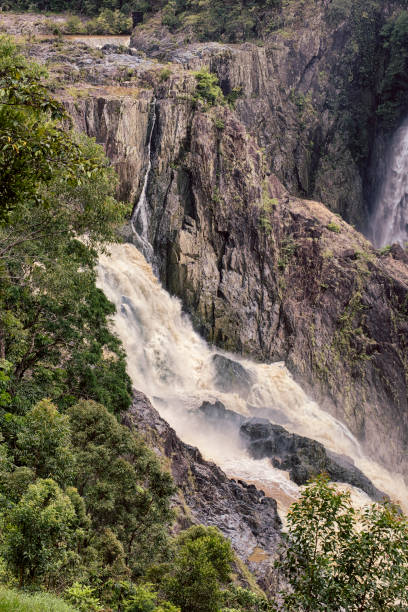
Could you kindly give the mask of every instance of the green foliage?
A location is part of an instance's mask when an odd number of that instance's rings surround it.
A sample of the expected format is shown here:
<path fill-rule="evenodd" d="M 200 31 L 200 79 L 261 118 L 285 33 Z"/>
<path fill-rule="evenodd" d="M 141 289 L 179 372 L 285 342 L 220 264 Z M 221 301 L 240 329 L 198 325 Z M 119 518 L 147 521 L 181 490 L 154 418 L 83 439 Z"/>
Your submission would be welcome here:
<path fill-rule="evenodd" d="M 170 507 L 170 498 L 174 491 L 170 475 L 163 471 L 155 456 L 142 441 L 134 437 L 127 428 L 119 424 L 115 418 L 102 406 L 90 401 L 82 401 L 68 409 L 72 431 L 72 441 L 76 458 L 76 476 L 75 483 L 81 496 L 83 496 L 95 530 L 111 529 L 122 545 L 126 555 L 126 561 L 134 576 L 141 575 L 147 564 L 152 562 L 167 550 L 166 527 L 173 516 Z"/>
<path fill-rule="evenodd" d="M 86 22 L 85 29 L 87 34 L 95 34 L 99 35 L 108 34 L 117 35 L 130 33 L 132 28 L 132 19 L 118 10 L 113 10 L 106 8 L 104 8 L 97 17 Z"/>
<path fill-rule="evenodd" d="M 15 48 L 9 40 L 3 36 L 0 40 L 0 199 L 1 203 L 0 222 L 9 219 L 10 212 L 23 205 L 33 208 L 47 208 L 47 201 L 43 192 L 58 173 L 60 181 L 67 185 L 80 185 L 84 179 L 92 179 L 94 173 L 99 171 L 97 164 L 83 153 L 79 145 L 69 133 L 61 128 L 61 121 L 68 119 L 61 104 L 50 97 L 41 80 L 42 73 L 38 67 L 29 64 L 20 56 L 16 54 Z"/>
<path fill-rule="evenodd" d="M 408 604 L 408 523 L 397 507 L 389 503 L 371 505 L 358 512 L 352 506 L 349 494 L 338 491 L 328 483 L 328 477 L 321 476 L 305 488 L 298 502 L 293 504 L 288 515 L 288 538 L 282 561 L 277 565 L 289 581 L 292 590 L 284 594 L 285 609 L 302 611 L 309 610 L 353 610 L 364 611 L 403 610 Z"/>
<path fill-rule="evenodd" d="M 27 414 L 22 427 L 18 434 L 16 444 L 16 458 L 18 463 L 31 469 L 38 478 L 53 478 L 62 486 L 72 483 L 75 462 L 71 442 L 71 430 L 68 416 L 59 414 L 55 406 L 48 400 L 42 400 L 31 409 Z"/>
<path fill-rule="evenodd" d="M 115 201 L 113 196 L 116 180 L 101 148 L 89 139 L 66 131 L 49 118 L 54 113 L 60 118 L 65 116 L 59 103 L 53 101 L 45 87 L 36 80 L 37 67 L 27 64 L 8 41 L 0 40 L 0 84 L 6 104 L 0 104 L 0 140 L 5 133 L 15 144 L 18 133 L 22 137 L 22 152 L 17 144 L 0 157 L 0 179 L 9 195 L 2 202 L 9 202 L 3 212 L 9 223 L 0 227 L 0 358 L 11 364 L 1 377 L 2 397 L 11 412 L 23 413 L 36 401 L 48 396 L 60 406 L 70 405 L 83 395 L 102 402 L 113 411 L 125 408 L 130 404 L 130 381 L 126 374 L 125 359 L 118 340 L 109 330 L 108 318 L 115 310 L 95 284 L 95 270 L 97 251 L 104 242 L 115 240 L 115 228 L 125 216 L 126 208 Z M 54 155 L 58 141 L 63 149 Z M 12 188 L 9 178 L 10 167 L 13 171 Z M 76 237 L 81 235 L 87 235 L 81 243 Z"/>
<path fill-rule="evenodd" d="M 333 222 L 329 222 L 326 227 L 327 227 L 328 230 L 335 233 L 340 233 L 341 229 L 340 228 L 337 224 Z"/>
<path fill-rule="evenodd" d="M 381 256 L 383 256 L 389 254 L 391 250 L 392 246 L 391 245 L 387 245 L 382 248 L 378 250 L 378 254 Z"/>
<path fill-rule="evenodd" d="M 194 2 L 190 0 L 174 0 L 150 3 L 140 0 L 138 9 L 147 14 L 162 8 L 162 23 L 173 30 L 187 26 L 193 26 L 196 35 L 201 41 L 214 40 L 221 40 L 231 42 L 237 42 L 248 39 L 256 38 L 262 34 L 267 18 L 271 19 L 276 15 L 282 4 L 281 0 L 255 0 L 249 3 L 244 0 L 238 0 L 234 2 L 226 2 L 222 0 L 203 0 L 199 2 Z"/>
<path fill-rule="evenodd" d="M 230 543 L 221 534 L 215 527 L 194 526 L 182 533 L 179 537 L 177 543 L 177 550 L 168 575 L 163 579 L 163 589 L 169 600 L 180 607 L 182 612 L 217 612 L 222 602 L 222 592 L 221 587 L 230 581 L 231 565 L 233 555 Z"/>
<path fill-rule="evenodd" d="M 80 612 L 99 612 L 103 610 L 98 599 L 94 594 L 95 589 L 85 585 L 81 585 L 76 581 L 72 586 L 66 589 L 64 593 L 64 598 Z"/>
<path fill-rule="evenodd" d="M 168 68 L 164 68 L 159 72 L 160 81 L 163 82 L 167 81 L 170 77 L 172 73 L 170 69 Z"/>
<path fill-rule="evenodd" d="M 45 593 L 29 594 L 2 587 L 0 589 L 0 612 L 78 612 L 62 600 L 56 597 Z"/>
<path fill-rule="evenodd" d="M 3 527 L 4 539 L 2 544 L 3 554 L 8 565 L 18 577 L 20 585 L 35 583 L 42 576 L 46 574 L 50 580 L 57 579 L 58 573 L 67 561 L 71 550 L 75 547 L 76 531 L 78 524 L 78 519 L 74 506 L 69 498 L 52 479 L 40 479 L 30 485 L 17 504 L 6 510 L 3 517 Z"/>
<path fill-rule="evenodd" d="M 246 612 L 272 612 L 276 608 L 267 599 L 265 596 L 257 594 L 245 588 L 238 586 L 233 586 L 223 593 L 223 601 L 225 608 L 223 608 L 222 612 L 232 612 L 232 610 L 242 610 Z"/>
<path fill-rule="evenodd" d="M 219 86 L 218 76 L 203 69 L 199 71 L 194 73 L 197 83 L 195 95 L 195 99 L 204 103 L 205 105 L 210 107 L 226 103 L 221 89 Z"/>
<path fill-rule="evenodd" d="M 65 158 L 52 158 L 46 175 L 21 167 L 21 181 L 15 183 L 13 205 L 8 206 L 0 230 L 0 425 L 5 442 L 0 445 L 0 490 L 2 503 L 1 548 L 10 575 L 22 585 L 34 585 L 61 590 L 68 587 L 67 597 L 82 599 L 77 605 L 89 610 L 98 594 L 112 600 L 113 584 L 144 572 L 150 562 L 164 559 L 168 551 L 167 530 L 171 520 L 170 499 L 174 489 L 170 475 L 163 472 L 154 454 L 107 410 L 118 413 L 130 405 L 131 389 L 121 344 L 108 327 L 114 308 L 95 285 L 97 256 L 107 242 L 116 240 L 116 229 L 127 209 L 112 197 L 117 180 L 101 148 L 95 142 L 68 131 L 63 110 L 50 96 L 37 67 L 27 64 L 8 41 L 1 39 L 0 48 L 0 73 L 3 77 L 3 98 L 14 102 L 3 118 L 6 125 L 12 115 L 11 127 L 16 133 L 30 126 L 49 139 L 56 133 L 69 149 Z M 0 165 L 0 180 L 7 184 L 7 169 Z M 12 163 L 20 156 L 19 148 L 13 148 Z M 37 141 L 38 155 L 42 160 L 42 144 Z M 11 86 L 7 79 L 10 74 L 16 76 Z"/>
<path fill-rule="evenodd" d="M 180 612 L 180 608 L 175 607 L 169 602 L 159 602 L 159 595 L 154 589 L 153 584 L 146 583 L 137 586 L 131 596 L 125 602 L 124 612 Z"/>
<path fill-rule="evenodd" d="M 130 14 L 132 10 L 138 10 L 140 4 L 140 0 L 86 0 L 85 2 L 82 0 L 2 0 L 0 6 L 7 10 L 50 12 L 69 12 L 88 16 L 97 17 L 101 15 L 108 15 L 108 23 L 112 13 L 120 13 L 120 21 L 127 23 L 127 33 L 131 25 Z M 110 31 L 106 33 L 122 33 Z M 155 4 L 153 0 L 152 7 Z"/>

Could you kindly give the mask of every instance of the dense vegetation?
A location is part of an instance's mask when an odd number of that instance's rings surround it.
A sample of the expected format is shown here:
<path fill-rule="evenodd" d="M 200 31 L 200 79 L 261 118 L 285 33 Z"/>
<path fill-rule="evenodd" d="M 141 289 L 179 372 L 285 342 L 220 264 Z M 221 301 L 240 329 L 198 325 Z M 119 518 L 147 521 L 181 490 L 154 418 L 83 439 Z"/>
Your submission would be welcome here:
<path fill-rule="evenodd" d="M 129 17 L 131 11 L 138 7 L 138 0 L 1 0 L 0 5 L 4 10 L 29 11 L 58 12 L 62 12 L 66 11 L 91 16 L 98 16 L 103 9 L 118 10 Z"/>
<path fill-rule="evenodd" d="M 169 502 L 175 490 L 171 478 L 145 443 L 120 422 L 120 413 L 130 407 L 131 389 L 121 345 L 108 326 L 114 309 L 95 284 L 98 252 L 116 239 L 116 229 L 128 209 L 114 199 L 115 177 L 99 145 L 71 131 L 65 110 L 48 92 L 43 71 L 23 58 L 8 39 L 0 38 L 0 187 L 2 198 L 0 233 L 0 580 L 10 587 L 51 590 L 62 595 L 77 610 L 111 610 L 171 612 L 190 611 L 216 612 L 228 601 L 233 601 L 236 609 L 245 609 L 247 600 L 265 606 L 265 598 L 231 586 L 232 548 L 215 528 L 195 527 L 172 539 L 169 529 L 174 518 Z M 3 588 L 0 599 L 3 609 L 35 609 L 41 597 L 34 599 Z M 68 608 L 62 603 L 44 597 L 43 605 L 56 610 Z"/>

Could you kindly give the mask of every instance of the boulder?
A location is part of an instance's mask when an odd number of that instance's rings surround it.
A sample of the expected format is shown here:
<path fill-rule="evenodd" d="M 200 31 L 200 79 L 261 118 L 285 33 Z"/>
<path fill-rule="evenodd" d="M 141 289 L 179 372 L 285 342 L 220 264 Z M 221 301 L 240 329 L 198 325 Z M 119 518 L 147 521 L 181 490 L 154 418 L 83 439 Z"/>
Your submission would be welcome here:
<path fill-rule="evenodd" d="M 299 485 L 304 485 L 310 479 L 325 471 L 333 481 L 347 483 L 360 489 L 376 501 L 380 501 L 388 497 L 376 488 L 370 480 L 356 467 L 351 459 L 327 450 L 322 444 L 314 440 L 289 432 L 279 425 L 271 424 L 268 420 L 260 418 L 251 418 L 240 425 L 240 433 L 246 444 L 248 451 L 254 459 L 270 458 L 272 465 L 276 468 L 288 471 L 292 480 Z"/>
<path fill-rule="evenodd" d="M 213 404 L 207 401 L 203 402 L 199 409 L 200 412 L 210 421 L 214 422 L 218 422 L 228 423 L 234 425 L 238 427 L 246 420 L 245 417 L 233 411 L 226 409 L 223 403 L 217 400 Z"/>
<path fill-rule="evenodd" d="M 215 386 L 220 390 L 228 393 L 230 392 L 239 394 L 246 399 L 248 397 L 251 387 L 254 383 L 254 376 L 245 368 L 239 363 L 219 354 L 213 355 L 213 362 L 216 370 L 215 381 Z"/>

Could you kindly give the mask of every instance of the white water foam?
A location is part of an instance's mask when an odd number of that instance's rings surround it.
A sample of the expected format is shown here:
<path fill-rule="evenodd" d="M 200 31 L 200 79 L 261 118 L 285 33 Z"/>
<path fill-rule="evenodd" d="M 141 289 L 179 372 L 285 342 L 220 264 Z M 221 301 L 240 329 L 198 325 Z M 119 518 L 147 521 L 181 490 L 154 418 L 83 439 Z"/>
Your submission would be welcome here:
<path fill-rule="evenodd" d="M 113 325 L 127 352 L 128 371 L 135 387 L 147 395 L 161 414 L 176 431 L 183 441 L 198 447 L 206 458 L 215 462 L 230 476 L 252 482 L 276 499 L 283 514 L 298 495 L 298 489 L 285 472 L 275 469 L 268 460 L 253 460 L 242 446 L 236 431 L 211 425 L 197 410 L 203 401 L 220 401 L 228 408 L 244 415 L 259 414 L 281 424 L 289 431 L 318 440 L 332 451 L 349 456 L 377 487 L 408 508 L 408 492 L 401 475 L 392 474 L 365 456 L 358 442 L 345 425 L 318 407 L 294 381 L 283 363 L 259 364 L 212 348 L 195 332 L 189 319 L 182 311 L 180 301 L 170 295 L 162 288 L 142 254 L 132 244 L 111 245 L 110 255 L 101 255 L 98 268 L 98 285 L 117 308 Z M 250 370 L 255 380 L 247 400 L 235 393 L 224 393 L 215 386 L 213 356 L 218 353 L 228 356 Z M 356 490 L 354 494 L 365 504 L 366 495 Z"/>
<path fill-rule="evenodd" d="M 371 237 L 374 245 L 378 248 L 395 243 L 403 245 L 408 241 L 408 119 L 396 132 L 391 143 L 387 156 L 387 168 L 384 180 L 378 196 L 371 222 Z"/>

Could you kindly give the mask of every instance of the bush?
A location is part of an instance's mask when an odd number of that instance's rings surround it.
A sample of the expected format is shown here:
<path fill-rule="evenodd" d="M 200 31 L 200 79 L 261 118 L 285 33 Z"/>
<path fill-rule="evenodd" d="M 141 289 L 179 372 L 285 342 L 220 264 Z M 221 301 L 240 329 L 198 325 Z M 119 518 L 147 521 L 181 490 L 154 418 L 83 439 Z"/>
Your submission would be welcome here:
<path fill-rule="evenodd" d="M 340 231 L 341 231 L 339 226 L 333 222 L 331 222 L 327 225 L 327 229 L 332 232 L 336 233 L 340 233 Z"/>
<path fill-rule="evenodd" d="M 340 492 L 330 485 L 326 476 L 321 476 L 315 481 L 310 483 L 304 490 L 298 502 L 292 505 L 287 517 L 288 527 L 287 547 L 283 552 L 282 561 L 276 565 L 287 577 L 292 591 L 283 594 L 285 608 L 294 611 L 317 610 L 337 610 L 377 612 L 406 610 L 408 605 L 408 521 L 399 508 L 390 503 L 374 504 L 358 512 L 353 508 L 349 493 Z"/>
<path fill-rule="evenodd" d="M 219 85 L 218 77 L 204 69 L 194 73 L 197 83 L 195 95 L 195 99 L 199 100 L 209 107 L 219 104 L 224 104 L 225 100 L 221 89 Z"/>
<path fill-rule="evenodd" d="M 75 606 L 76 609 L 81 612 L 99 612 L 103 610 L 101 606 L 98 598 L 94 596 L 95 589 L 91 588 L 92 587 L 82 585 L 76 582 L 69 588 L 65 590 L 64 596 L 67 601 Z"/>
<path fill-rule="evenodd" d="M 222 602 L 222 586 L 230 582 L 231 565 L 233 558 L 233 554 L 230 542 L 214 527 L 195 526 L 180 534 L 177 543 L 177 551 L 169 573 L 164 579 L 163 588 L 166 595 L 169 600 L 180 607 L 182 612 L 217 612 Z"/>
<path fill-rule="evenodd" d="M 170 77 L 172 73 L 170 69 L 168 68 L 164 68 L 159 72 L 160 81 L 163 82 L 167 81 Z"/>

